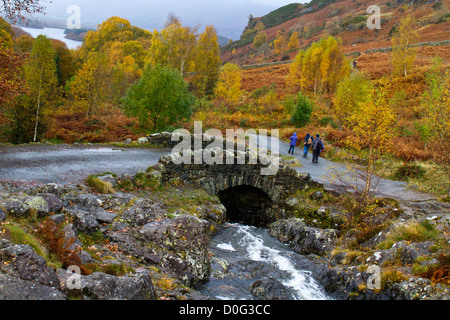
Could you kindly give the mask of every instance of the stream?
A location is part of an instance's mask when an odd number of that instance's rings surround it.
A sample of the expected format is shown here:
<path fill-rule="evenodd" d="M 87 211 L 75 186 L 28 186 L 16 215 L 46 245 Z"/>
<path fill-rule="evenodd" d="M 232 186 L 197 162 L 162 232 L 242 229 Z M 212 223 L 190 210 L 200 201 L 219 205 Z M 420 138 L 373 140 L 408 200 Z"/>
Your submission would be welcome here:
<path fill-rule="evenodd" d="M 309 270 L 314 267 L 313 263 L 306 257 L 296 253 L 276 239 L 270 236 L 268 230 L 240 224 L 228 224 L 220 233 L 213 238 L 210 247 L 213 255 L 210 280 L 198 289 L 208 299 L 223 300 L 250 300 L 270 297 L 265 296 L 259 297 L 252 295 L 251 287 L 257 280 L 270 279 L 270 283 L 276 284 L 270 287 L 277 299 L 288 300 L 324 300 L 331 299 L 314 278 Z"/>

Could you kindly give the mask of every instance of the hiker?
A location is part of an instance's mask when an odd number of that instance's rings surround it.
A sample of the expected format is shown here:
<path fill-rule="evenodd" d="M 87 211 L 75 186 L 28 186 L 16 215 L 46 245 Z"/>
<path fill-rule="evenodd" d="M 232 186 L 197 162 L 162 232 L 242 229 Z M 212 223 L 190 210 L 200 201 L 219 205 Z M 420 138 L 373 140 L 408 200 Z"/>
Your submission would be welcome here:
<path fill-rule="evenodd" d="M 352 63 L 353 68 L 356 68 L 357 64 L 357 62 L 355 59 Z"/>
<path fill-rule="evenodd" d="M 297 145 L 298 138 L 297 137 L 297 133 L 293 133 L 293 134 L 290 138 L 290 148 L 288 153 L 290 154 L 294 154 L 294 150 L 296 145 Z"/>
<path fill-rule="evenodd" d="M 318 163 L 318 159 L 322 150 L 324 149 L 324 144 L 318 133 L 316 136 L 316 137 L 313 142 L 312 145 L 313 154 L 312 163 Z"/>
<path fill-rule="evenodd" d="M 303 157 L 307 157 L 310 147 L 312 144 L 313 140 L 311 135 L 309 134 L 311 133 L 307 133 L 304 140 L 304 152 Z"/>

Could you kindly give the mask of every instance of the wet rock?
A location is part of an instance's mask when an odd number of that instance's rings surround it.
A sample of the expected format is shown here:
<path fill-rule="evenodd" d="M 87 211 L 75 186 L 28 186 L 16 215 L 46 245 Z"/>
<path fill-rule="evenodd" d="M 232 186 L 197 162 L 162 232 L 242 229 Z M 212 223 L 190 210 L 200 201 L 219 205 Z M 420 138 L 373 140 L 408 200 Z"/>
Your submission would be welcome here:
<path fill-rule="evenodd" d="M 59 225 L 65 221 L 65 214 L 54 214 L 56 215 L 52 215 L 48 218 L 51 220 L 57 225 Z"/>
<path fill-rule="evenodd" d="M 373 255 L 368 258 L 367 261 L 369 263 L 380 265 L 387 262 L 399 262 L 403 265 L 411 264 L 414 263 L 417 258 L 421 256 L 425 256 L 430 254 L 430 248 L 433 244 L 432 240 L 420 243 L 408 243 L 404 241 L 395 243 L 390 249 L 376 251 Z"/>
<path fill-rule="evenodd" d="M 74 224 L 77 230 L 81 231 L 82 232 L 93 233 L 98 230 L 99 226 L 99 223 L 93 214 L 90 213 L 90 212 L 75 208 L 73 209 L 68 210 L 68 212 L 73 218 Z"/>
<path fill-rule="evenodd" d="M 250 291 L 255 298 L 263 300 L 289 300 L 290 296 L 289 291 L 281 282 L 275 279 L 271 278 L 266 278 L 259 280 L 255 281 L 250 287 Z"/>
<path fill-rule="evenodd" d="M 54 194 L 52 193 L 40 193 L 36 195 L 43 199 L 44 199 L 48 206 L 48 213 L 56 213 L 60 211 L 63 207 L 62 201 Z"/>
<path fill-rule="evenodd" d="M 140 232 L 147 241 L 153 242 L 170 251 L 171 254 L 162 252 L 162 262 L 175 272 L 179 279 L 192 286 L 194 286 L 200 282 L 207 279 L 209 275 L 211 264 L 210 257 L 208 232 L 209 224 L 208 222 L 189 215 L 181 215 L 173 219 L 165 219 L 161 221 L 157 221 L 144 225 Z"/>
<path fill-rule="evenodd" d="M 95 300 L 155 300 L 157 297 L 150 275 L 146 272 L 138 272 L 134 274 L 119 277 L 98 272 L 96 272 L 86 276 L 80 275 L 80 292 L 86 299 Z M 67 285 L 70 274 L 64 271 L 59 271 L 58 275 L 63 286 L 63 292 L 67 292 L 73 294 L 68 288 Z"/>
<path fill-rule="evenodd" d="M 30 210 L 33 210 L 38 216 L 39 217 L 44 217 L 50 213 L 49 206 L 47 202 L 41 197 L 35 196 L 37 197 L 26 197 L 24 201 L 24 203 L 30 207 Z"/>
<path fill-rule="evenodd" d="M 25 245 L 17 245 L 5 239 L 0 239 L 0 271 L 10 276 L 25 280 L 33 281 L 46 286 L 54 287 L 58 289 L 61 287 L 58 279 L 54 270 L 48 266 L 46 260 L 35 252 L 32 247 Z"/>
<path fill-rule="evenodd" d="M 5 221 L 6 219 L 6 215 L 5 211 L 2 211 L 4 210 L 0 208 L 0 223 Z"/>
<path fill-rule="evenodd" d="M 288 207 L 293 208 L 294 208 L 298 205 L 299 201 L 296 197 L 289 197 L 289 198 L 285 200 L 285 203 Z"/>
<path fill-rule="evenodd" d="M 128 138 L 122 142 L 127 145 L 132 143 L 134 141 L 130 138 Z"/>
<path fill-rule="evenodd" d="M 82 247 L 82 243 L 81 242 L 78 238 L 78 233 L 76 229 L 73 224 L 67 224 L 63 229 L 64 237 L 68 244 L 70 242 L 70 246 L 66 249 L 72 250 L 76 250 Z"/>
<path fill-rule="evenodd" d="M 53 300 L 66 300 L 67 296 L 57 289 L 53 287 L 47 286 L 37 282 L 30 281 L 26 281 L 19 278 L 8 275 L 0 272 L 0 300 L 42 300 L 46 301 Z"/>
<path fill-rule="evenodd" d="M 102 208 L 98 208 L 100 209 L 95 212 L 95 217 L 98 222 L 100 223 L 111 224 L 117 216 L 117 214 L 112 212 L 108 212 Z"/>
<path fill-rule="evenodd" d="M 289 219 L 287 220 L 280 220 L 272 224 L 269 230 L 271 236 L 278 238 L 281 242 L 289 244 L 297 252 L 305 255 L 312 254 L 316 254 L 320 256 L 324 255 L 332 249 L 334 243 L 337 238 L 337 231 L 333 229 L 322 229 L 309 227 L 303 222 L 298 219 Z"/>
<path fill-rule="evenodd" d="M 2 207 L 6 213 L 6 214 L 11 216 L 17 218 L 23 217 L 29 214 L 31 209 L 29 205 L 22 200 L 24 199 L 12 198 L 8 198 L 3 200 L 0 202 L 0 207 Z"/>
<path fill-rule="evenodd" d="M 150 200 L 142 198 L 139 198 L 133 201 L 132 205 L 124 210 L 121 216 L 118 220 L 113 223 L 115 230 L 119 230 L 131 226 L 142 226 L 151 222 L 165 218 L 165 216 L 161 209 L 161 207 Z"/>

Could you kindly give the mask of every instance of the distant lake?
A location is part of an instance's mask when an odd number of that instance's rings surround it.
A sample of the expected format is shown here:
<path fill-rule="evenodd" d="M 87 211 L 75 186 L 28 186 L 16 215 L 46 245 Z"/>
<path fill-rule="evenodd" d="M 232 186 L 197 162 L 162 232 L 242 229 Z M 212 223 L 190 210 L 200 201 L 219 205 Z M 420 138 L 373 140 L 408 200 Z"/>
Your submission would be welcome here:
<path fill-rule="evenodd" d="M 39 35 L 44 35 L 48 37 L 48 38 L 55 39 L 59 40 L 65 43 L 69 49 L 75 49 L 80 46 L 81 46 L 82 42 L 68 39 L 65 38 L 64 29 L 52 28 L 37 29 L 33 28 L 19 27 L 23 30 L 28 33 L 33 37 L 35 38 Z"/>

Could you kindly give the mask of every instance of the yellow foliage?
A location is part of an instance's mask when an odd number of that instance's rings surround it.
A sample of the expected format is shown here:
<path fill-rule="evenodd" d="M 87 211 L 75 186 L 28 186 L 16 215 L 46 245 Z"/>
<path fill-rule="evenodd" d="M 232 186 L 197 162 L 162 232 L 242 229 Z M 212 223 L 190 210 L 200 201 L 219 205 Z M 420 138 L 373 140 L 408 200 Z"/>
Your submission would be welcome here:
<path fill-rule="evenodd" d="M 326 93 L 330 93 L 334 92 L 339 81 L 350 74 L 350 65 L 341 50 L 341 42 L 330 36 L 326 38 L 322 38 L 319 42 L 314 42 L 306 52 L 300 50 L 294 61 L 290 68 L 289 74 L 287 78 L 287 84 L 292 88 L 300 86 L 301 90 L 309 91 L 315 94 L 322 92 Z"/>
<path fill-rule="evenodd" d="M 393 71 L 394 75 L 402 75 L 406 77 L 408 73 L 412 68 L 416 57 L 416 48 L 410 46 L 416 42 L 418 38 L 417 27 L 417 23 L 414 17 L 410 16 L 406 16 L 400 23 L 398 33 L 393 36 L 392 41 L 393 46 L 392 57 Z"/>
<path fill-rule="evenodd" d="M 219 74 L 219 79 L 217 85 L 215 89 L 215 96 L 220 99 L 223 99 L 227 105 L 231 106 L 237 104 L 242 94 L 241 87 L 242 87 L 241 80 L 240 68 L 236 65 L 231 63 L 226 63 L 222 68 Z"/>

